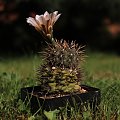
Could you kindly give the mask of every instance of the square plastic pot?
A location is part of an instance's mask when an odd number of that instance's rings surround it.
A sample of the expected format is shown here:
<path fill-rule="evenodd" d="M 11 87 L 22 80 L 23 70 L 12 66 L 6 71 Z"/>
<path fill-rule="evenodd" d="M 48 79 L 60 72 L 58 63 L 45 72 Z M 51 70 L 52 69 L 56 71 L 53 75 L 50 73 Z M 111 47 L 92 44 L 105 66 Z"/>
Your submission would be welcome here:
<path fill-rule="evenodd" d="M 85 104 L 85 105 L 89 104 L 91 109 L 94 113 L 97 109 L 100 103 L 101 93 L 100 94 L 100 89 L 84 85 L 80 85 L 81 87 L 82 88 L 86 90 L 88 92 L 84 93 L 76 94 L 72 94 L 60 97 L 52 98 L 47 99 L 43 97 L 39 97 L 41 96 L 40 92 L 41 94 L 41 87 L 39 86 L 30 87 L 22 88 L 21 91 L 21 100 L 27 104 L 29 103 L 32 115 L 33 114 L 37 112 L 37 111 L 41 109 L 42 110 L 50 111 L 51 110 L 59 109 L 59 107 L 65 107 L 68 102 L 69 107 L 70 106 L 75 107 L 75 105 L 78 105 L 80 107 Z"/>

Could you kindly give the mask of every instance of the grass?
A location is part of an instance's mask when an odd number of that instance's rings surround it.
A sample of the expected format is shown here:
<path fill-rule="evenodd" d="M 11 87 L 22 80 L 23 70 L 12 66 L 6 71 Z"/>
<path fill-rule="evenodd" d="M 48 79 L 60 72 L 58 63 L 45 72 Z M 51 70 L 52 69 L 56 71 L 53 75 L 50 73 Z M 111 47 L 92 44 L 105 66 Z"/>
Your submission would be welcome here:
<path fill-rule="evenodd" d="M 33 76 L 35 76 L 35 72 L 36 68 L 40 63 L 41 65 L 41 58 L 35 55 L 36 56 L 28 56 L 20 57 L 8 58 L 4 57 L 6 58 L 1 58 L 0 63 L 0 71 L 1 73 L 5 72 L 10 73 L 14 73 L 18 74 L 22 77 L 26 77 L 25 78 L 29 76 L 35 77 Z"/>
<path fill-rule="evenodd" d="M 119 116 L 120 112 L 120 78 L 120 66 L 119 62 L 120 60 L 120 56 L 113 54 L 106 54 L 98 53 L 100 54 L 93 53 L 95 54 L 90 54 L 90 58 L 89 56 L 87 62 L 85 66 L 86 74 L 87 77 L 86 78 L 85 84 L 91 85 L 92 86 L 97 87 L 101 89 L 102 98 L 101 105 L 101 117 L 104 116 L 103 120 L 118 120 L 120 119 L 120 115 L 118 118 L 115 118 L 116 114 L 115 116 L 116 112 Z"/>
<path fill-rule="evenodd" d="M 25 120 L 30 119 L 28 120 L 36 119 L 41 120 L 40 116 L 32 116 L 28 107 L 23 104 L 20 99 L 18 99 L 20 88 L 23 87 L 35 85 L 37 84 L 35 77 L 36 72 L 35 71 L 38 65 L 41 64 L 41 58 L 37 56 L 24 56 L 26 57 L 18 58 L 4 58 L 4 57 L 0 59 L 0 120 L 16 120 L 14 119 L 21 120 Z M 82 82 L 82 84 L 85 84 L 96 87 L 101 89 L 102 98 L 101 99 L 100 111 L 98 117 L 97 115 L 96 120 L 119 120 L 120 118 L 119 111 L 120 113 L 120 65 L 119 60 L 120 62 L 120 56 L 118 56 L 114 54 L 92 53 L 88 53 L 89 57 L 86 60 L 84 68 L 85 74 L 85 81 Z M 90 113 L 91 112 L 87 111 L 83 113 L 84 120 L 90 120 Z M 75 112 L 75 110 L 73 110 L 73 117 L 71 117 L 71 120 L 76 118 L 76 120 L 80 120 L 79 113 Z"/>

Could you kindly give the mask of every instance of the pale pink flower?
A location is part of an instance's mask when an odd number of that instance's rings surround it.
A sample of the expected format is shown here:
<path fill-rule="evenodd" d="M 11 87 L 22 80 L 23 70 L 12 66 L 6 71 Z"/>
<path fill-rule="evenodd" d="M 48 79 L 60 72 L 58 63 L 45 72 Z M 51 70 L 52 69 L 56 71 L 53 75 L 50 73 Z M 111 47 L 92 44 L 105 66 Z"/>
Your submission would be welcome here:
<path fill-rule="evenodd" d="M 36 15 L 35 18 L 31 17 L 27 18 L 27 23 L 28 23 L 35 27 L 36 30 L 40 32 L 44 35 L 45 35 L 50 38 L 52 38 L 53 28 L 53 26 L 60 16 L 62 14 L 58 14 L 58 11 L 56 11 L 52 13 L 49 14 L 47 11 L 42 15 Z"/>

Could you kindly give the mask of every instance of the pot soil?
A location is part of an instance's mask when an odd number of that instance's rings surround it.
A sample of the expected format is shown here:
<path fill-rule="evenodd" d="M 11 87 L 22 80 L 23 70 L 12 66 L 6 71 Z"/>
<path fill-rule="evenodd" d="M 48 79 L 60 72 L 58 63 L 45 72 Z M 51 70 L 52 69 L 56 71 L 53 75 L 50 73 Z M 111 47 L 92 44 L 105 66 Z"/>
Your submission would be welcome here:
<path fill-rule="evenodd" d="M 25 102 L 27 105 L 28 101 L 30 106 L 31 112 L 32 114 L 36 113 L 39 109 L 48 111 L 52 110 L 59 109 L 59 107 L 65 107 L 68 102 L 69 106 L 70 106 L 74 107 L 77 103 L 78 106 L 89 104 L 91 109 L 92 109 L 94 113 L 97 110 L 98 106 L 100 103 L 100 95 L 101 97 L 100 90 L 97 88 L 96 88 L 84 85 L 80 85 L 81 89 L 82 89 L 87 92 L 80 93 L 66 94 L 65 96 L 65 94 L 61 96 L 61 95 L 58 96 L 54 94 L 55 95 L 48 94 L 50 95 L 46 95 L 42 93 L 41 92 L 41 87 L 39 86 L 30 87 L 22 88 L 21 91 L 21 100 Z"/>

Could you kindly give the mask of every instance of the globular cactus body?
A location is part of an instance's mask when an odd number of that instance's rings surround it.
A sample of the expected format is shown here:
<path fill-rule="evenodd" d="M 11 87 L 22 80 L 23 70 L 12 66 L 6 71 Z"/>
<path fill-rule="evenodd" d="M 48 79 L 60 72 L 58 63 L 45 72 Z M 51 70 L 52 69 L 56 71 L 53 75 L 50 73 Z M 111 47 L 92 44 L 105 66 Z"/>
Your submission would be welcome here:
<path fill-rule="evenodd" d="M 43 86 L 43 89 L 47 90 L 50 92 L 55 92 L 55 91 L 60 93 L 65 92 L 63 93 L 67 92 L 70 93 L 78 91 L 80 89 L 79 84 L 80 86 L 80 82 L 82 79 L 82 71 L 81 66 L 82 62 L 84 59 L 84 54 L 83 47 L 78 46 L 78 44 L 74 44 L 76 43 L 72 41 L 71 43 L 66 42 L 65 40 L 61 40 L 59 41 L 55 40 L 54 44 L 48 46 L 43 53 L 43 60 L 45 61 L 43 66 L 38 67 L 37 76 L 37 78 L 42 86 Z"/>

